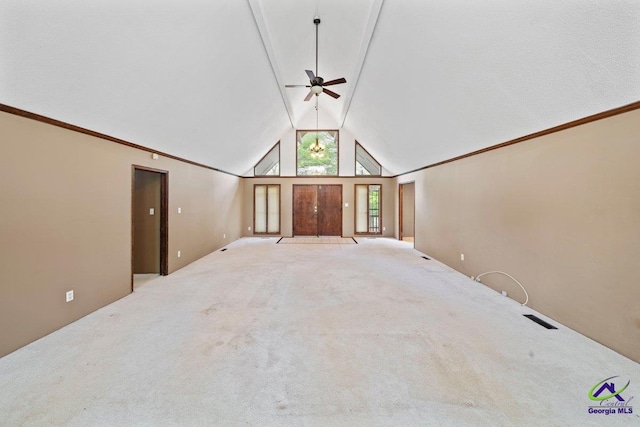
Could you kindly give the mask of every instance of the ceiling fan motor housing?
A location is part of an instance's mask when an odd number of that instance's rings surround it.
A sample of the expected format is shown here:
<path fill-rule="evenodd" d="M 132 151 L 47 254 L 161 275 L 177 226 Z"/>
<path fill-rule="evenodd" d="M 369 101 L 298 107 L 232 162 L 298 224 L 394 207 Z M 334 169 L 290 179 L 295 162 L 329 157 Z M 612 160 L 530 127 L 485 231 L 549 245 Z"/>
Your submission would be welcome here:
<path fill-rule="evenodd" d="M 323 85 L 324 81 L 324 80 L 322 77 L 316 76 L 314 78 L 310 80 L 311 85 L 316 86 L 316 85 L 321 86 Z"/>

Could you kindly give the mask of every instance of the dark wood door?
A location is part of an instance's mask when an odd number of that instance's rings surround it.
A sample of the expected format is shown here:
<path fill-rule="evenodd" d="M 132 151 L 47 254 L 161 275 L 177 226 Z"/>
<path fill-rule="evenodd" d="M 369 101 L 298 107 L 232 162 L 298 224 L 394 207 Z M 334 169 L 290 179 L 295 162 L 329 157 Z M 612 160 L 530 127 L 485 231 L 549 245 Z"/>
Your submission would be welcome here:
<path fill-rule="evenodd" d="M 342 236 L 342 185 L 318 185 L 318 235 L 325 236 Z"/>
<path fill-rule="evenodd" d="M 317 185 L 293 185 L 293 234 L 303 236 L 313 236 L 318 235 L 317 212 Z"/>
<path fill-rule="evenodd" d="M 403 220 L 402 222 L 403 214 L 403 184 L 400 184 L 399 187 L 399 240 L 403 240 Z"/>
<path fill-rule="evenodd" d="M 318 235 L 329 236 L 342 236 L 342 185 L 293 185 L 293 234 L 300 236 L 314 236 Z"/>

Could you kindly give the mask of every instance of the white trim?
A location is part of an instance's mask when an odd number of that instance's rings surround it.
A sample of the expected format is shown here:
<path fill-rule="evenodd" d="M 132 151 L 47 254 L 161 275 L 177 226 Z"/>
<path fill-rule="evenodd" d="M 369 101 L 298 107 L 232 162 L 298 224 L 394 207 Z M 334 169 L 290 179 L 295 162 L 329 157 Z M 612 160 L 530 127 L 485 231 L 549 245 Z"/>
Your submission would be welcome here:
<path fill-rule="evenodd" d="M 358 80 L 363 66 L 381 10 L 384 0 L 375 0 L 372 4 L 368 22 L 364 33 L 354 71 L 349 81 L 351 83 L 347 92 L 344 96 L 343 110 L 338 119 L 339 128 L 343 127 L 350 107 L 351 101 L 356 89 Z"/>
<path fill-rule="evenodd" d="M 286 110 L 291 124 L 292 128 L 296 129 L 296 122 L 290 102 L 288 97 L 285 93 L 285 88 L 275 52 L 271 43 L 270 31 L 268 23 L 264 17 L 264 9 L 262 0 L 248 0 L 255 22 L 261 36 L 265 50 L 269 59 L 273 73 L 275 78 Z"/>

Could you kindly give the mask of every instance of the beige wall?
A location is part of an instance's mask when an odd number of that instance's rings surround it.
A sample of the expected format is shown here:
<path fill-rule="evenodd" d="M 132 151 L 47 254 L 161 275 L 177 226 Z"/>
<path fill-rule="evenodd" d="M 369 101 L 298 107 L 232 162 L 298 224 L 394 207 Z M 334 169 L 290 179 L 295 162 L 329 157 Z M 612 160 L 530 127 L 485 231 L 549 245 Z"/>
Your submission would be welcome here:
<path fill-rule="evenodd" d="M 399 177 L 397 182 L 416 180 L 416 248 L 469 276 L 492 270 L 502 270 L 516 277 L 529 290 L 531 307 L 636 361 L 640 361 L 640 295 L 636 257 L 640 251 L 640 109 L 443 165 Z M 521 302 L 524 295 L 515 284 L 500 276 L 486 276 L 482 281 L 495 290 L 504 290 Z M 460 253 L 465 253 L 465 261 L 460 260 Z"/>
<path fill-rule="evenodd" d="M 279 178 L 253 178 L 245 180 L 244 203 L 244 221 L 243 228 L 245 236 L 251 236 L 253 232 L 253 184 L 281 184 L 281 236 L 292 236 L 293 220 L 292 216 L 293 184 L 343 184 L 343 236 L 350 237 L 354 235 L 355 222 L 354 215 L 354 184 L 382 184 L 382 225 L 385 229 L 383 236 L 392 237 L 394 232 L 395 215 L 394 210 L 395 197 L 394 190 L 394 180 L 390 178 L 349 178 L 345 177 L 337 178 L 311 178 L 283 177 Z M 349 206 L 345 208 L 344 204 L 348 202 Z M 251 226 L 251 232 L 247 228 Z"/>
<path fill-rule="evenodd" d="M 633 359 L 640 362 L 640 287 L 635 284 L 634 256 L 640 251 L 640 171 L 636 163 L 640 156 L 640 111 L 635 111 L 397 178 L 259 178 L 246 180 L 167 158 L 152 160 L 150 153 L 5 113 L 0 113 L 0 204 L 3 208 L 0 223 L 0 357 L 131 292 L 131 164 L 169 170 L 169 269 L 170 273 L 242 236 L 252 234 L 246 227 L 253 227 L 253 183 L 277 183 L 282 187 L 282 235 L 292 235 L 292 184 L 343 184 L 343 195 L 343 236 L 354 235 L 354 183 L 382 184 L 384 236 L 396 234 L 397 183 L 416 181 L 416 248 L 471 276 L 498 268 L 518 278 L 529 290 L 531 307 Z M 522 299 L 517 286 L 499 276 L 487 276 L 483 282 L 497 290 L 506 289 L 513 298 Z M 64 292 L 73 288 L 76 301 L 64 303 Z"/>
<path fill-rule="evenodd" d="M 240 237 L 243 195 L 243 179 L 167 158 L 152 160 L 150 153 L 46 124 L 0 112 L 0 205 L 2 209 L 0 224 L 0 357 L 128 294 L 131 290 L 131 184 L 132 164 L 167 170 L 169 174 L 169 273 Z M 65 292 L 74 289 L 75 301 L 65 304 Z M 177 214 L 177 207 L 182 207 L 182 214 Z"/>

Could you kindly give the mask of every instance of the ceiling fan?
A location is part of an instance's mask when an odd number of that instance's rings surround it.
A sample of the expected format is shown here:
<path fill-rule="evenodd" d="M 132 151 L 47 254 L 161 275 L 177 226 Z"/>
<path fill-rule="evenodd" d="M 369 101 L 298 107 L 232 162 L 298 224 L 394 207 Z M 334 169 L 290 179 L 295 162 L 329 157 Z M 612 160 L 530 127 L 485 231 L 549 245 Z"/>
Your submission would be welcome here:
<path fill-rule="evenodd" d="M 323 92 L 336 99 L 340 97 L 340 95 L 324 87 L 339 84 L 346 83 L 346 78 L 339 78 L 325 82 L 323 78 L 317 75 L 318 71 L 318 27 L 321 21 L 319 17 L 315 17 L 313 21 L 316 26 L 316 70 L 315 75 L 312 70 L 305 70 L 306 73 L 310 80 L 309 85 L 284 85 L 288 88 L 301 87 L 306 87 L 310 88 L 310 91 L 303 101 L 309 101 L 314 94 L 317 96 Z"/>

